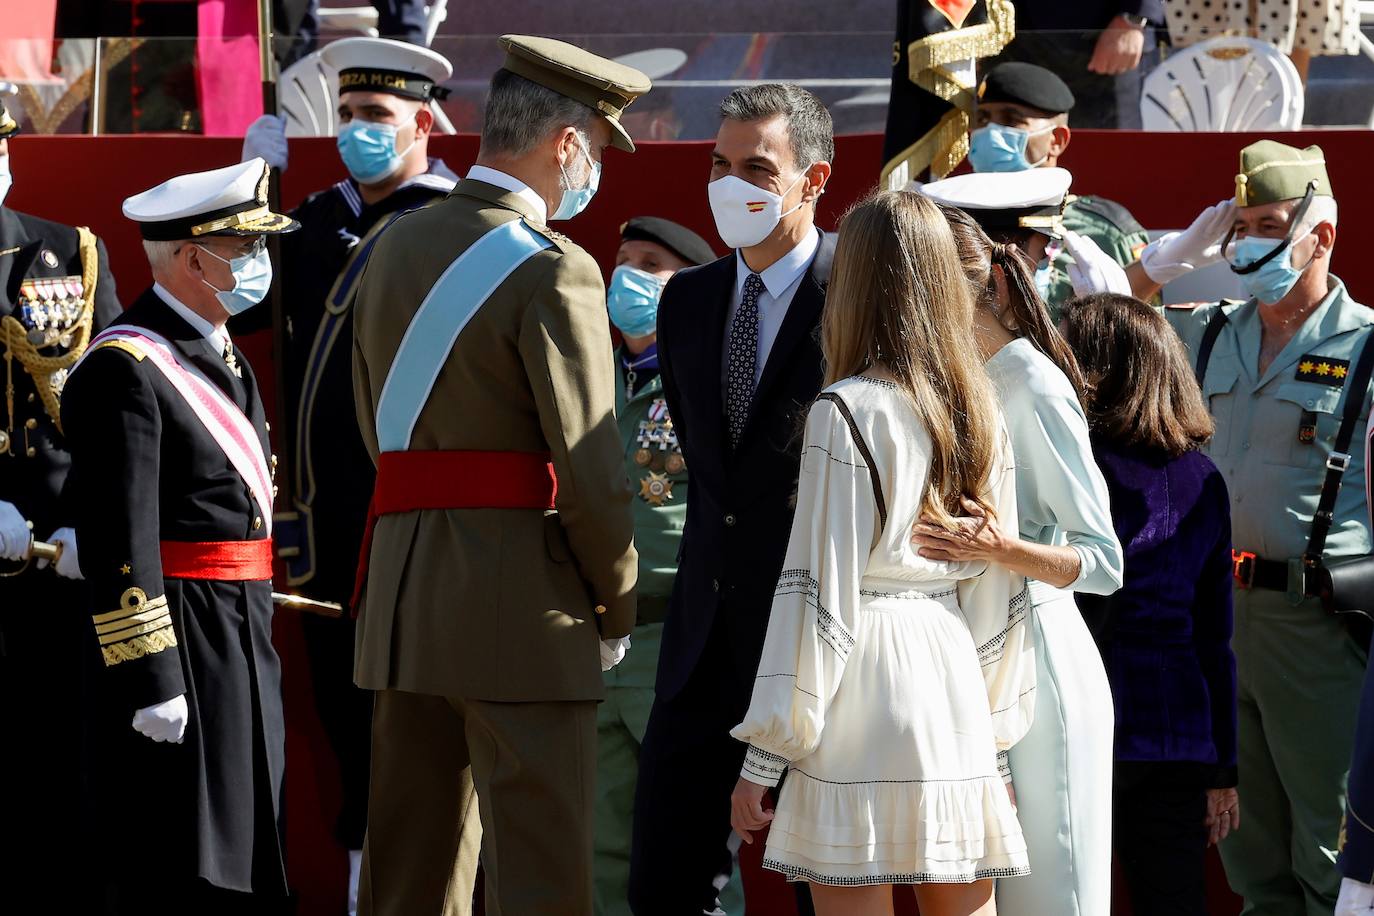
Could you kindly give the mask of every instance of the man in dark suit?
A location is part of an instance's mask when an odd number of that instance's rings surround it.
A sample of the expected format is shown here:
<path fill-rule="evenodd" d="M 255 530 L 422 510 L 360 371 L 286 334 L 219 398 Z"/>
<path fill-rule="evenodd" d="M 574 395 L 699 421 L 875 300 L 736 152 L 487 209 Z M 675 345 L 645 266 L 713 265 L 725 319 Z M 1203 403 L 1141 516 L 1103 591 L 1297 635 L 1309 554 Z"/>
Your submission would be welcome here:
<path fill-rule="evenodd" d="M 814 227 L 815 206 L 830 175 L 834 150 L 831 117 L 815 96 L 796 86 L 773 84 L 737 88 L 721 104 L 722 122 L 712 154 L 710 201 L 720 236 L 735 251 L 720 260 L 676 274 L 662 294 L 658 319 L 659 359 L 666 401 L 692 478 L 678 572 L 663 635 L 655 698 L 641 752 L 629 894 L 633 912 L 658 916 L 717 912 L 715 878 L 732 867 L 723 851 L 729 835 L 729 800 L 746 748 L 728 735 L 747 709 L 793 516 L 791 501 L 799 471 L 800 423 L 822 385 L 822 371 L 818 329 L 834 241 Z"/>
<path fill-rule="evenodd" d="M 68 381 L 61 414 L 72 456 L 65 496 L 72 501 L 81 572 L 89 586 L 90 623 L 103 662 L 104 720 L 98 759 L 107 845 L 96 867 L 108 867 L 118 891 L 111 908 L 119 914 L 275 914 L 287 905 L 281 813 L 285 736 L 278 657 L 271 643 L 273 457 L 269 453 L 264 407 L 252 371 L 224 329 L 228 318 L 263 300 L 273 272 L 263 237 L 299 226 L 267 208 L 268 166 L 257 158 L 241 165 L 175 178 L 124 202 L 124 214 L 139 224 L 156 283 L 93 342 Z M 112 808 L 126 787 L 137 785 L 141 800 L 135 813 Z"/>

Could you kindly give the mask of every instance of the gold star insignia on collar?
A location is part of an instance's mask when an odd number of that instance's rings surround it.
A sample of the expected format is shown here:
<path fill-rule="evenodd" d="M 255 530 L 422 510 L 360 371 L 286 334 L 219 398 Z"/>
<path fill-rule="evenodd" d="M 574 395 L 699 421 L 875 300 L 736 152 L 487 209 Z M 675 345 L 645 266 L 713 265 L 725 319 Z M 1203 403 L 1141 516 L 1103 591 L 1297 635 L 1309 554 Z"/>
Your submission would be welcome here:
<path fill-rule="evenodd" d="M 121 574 L 126 575 L 130 575 L 132 571 L 131 565 L 125 562 L 120 568 Z"/>

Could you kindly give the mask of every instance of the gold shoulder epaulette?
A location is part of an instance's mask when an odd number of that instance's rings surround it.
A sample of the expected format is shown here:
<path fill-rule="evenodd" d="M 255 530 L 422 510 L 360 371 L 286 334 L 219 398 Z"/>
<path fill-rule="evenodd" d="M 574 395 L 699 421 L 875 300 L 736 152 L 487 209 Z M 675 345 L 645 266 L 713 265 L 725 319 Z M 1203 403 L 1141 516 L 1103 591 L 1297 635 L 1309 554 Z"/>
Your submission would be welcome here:
<path fill-rule="evenodd" d="M 95 349 L 101 349 L 109 347 L 118 349 L 127 353 L 140 362 L 146 358 L 146 354 L 133 344 L 127 341 L 120 339 L 104 340 L 98 344 Z"/>

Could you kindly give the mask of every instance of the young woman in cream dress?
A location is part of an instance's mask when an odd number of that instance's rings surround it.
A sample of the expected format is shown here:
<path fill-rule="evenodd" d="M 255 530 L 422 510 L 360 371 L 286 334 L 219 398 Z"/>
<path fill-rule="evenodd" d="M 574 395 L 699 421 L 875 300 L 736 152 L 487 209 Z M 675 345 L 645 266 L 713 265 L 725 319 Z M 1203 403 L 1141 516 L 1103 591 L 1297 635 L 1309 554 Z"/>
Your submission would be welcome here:
<path fill-rule="evenodd" d="M 734 736 L 750 745 L 732 803 L 732 824 L 746 839 L 771 820 L 764 865 L 794 880 L 808 881 L 819 916 L 891 914 L 894 884 L 914 885 L 923 916 L 993 914 L 992 878 L 1026 874 L 1027 852 L 998 760 L 1029 728 L 1035 688 L 1024 577 L 989 563 L 926 561 L 910 545 L 910 529 L 921 514 L 951 524 L 971 506 L 1016 528 L 1013 464 L 990 384 L 977 360 L 973 360 L 972 303 L 947 223 L 933 204 L 913 194 L 882 193 L 853 209 L 841 226 L 822 329 L 827 385 L 807 416 L 796 512 L 750 707 Z M 775 814 L 763 810 L 764 793 L 787 768 Z"/>

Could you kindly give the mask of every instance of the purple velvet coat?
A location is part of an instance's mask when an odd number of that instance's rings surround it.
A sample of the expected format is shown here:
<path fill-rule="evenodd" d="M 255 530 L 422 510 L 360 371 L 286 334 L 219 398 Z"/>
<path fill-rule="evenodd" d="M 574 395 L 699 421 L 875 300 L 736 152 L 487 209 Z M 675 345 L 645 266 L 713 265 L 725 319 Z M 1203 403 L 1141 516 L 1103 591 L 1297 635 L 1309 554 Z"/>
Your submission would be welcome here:
<path fill-rule="evenodd" d="M 1113 523 L 1125 554 L 1124 587 L 1109 597 L 1077 594 L 1078 603 L 1099 645 L 1112 688 L 1116 712 L 1115 756 L 1118 761 L 1175 761 L 1207 765 L 1210 786 L 1235 786 L 1236 746 L 1236 665 L 1230 646 L 1233 620 L 1229 499 L 1222 475 L 1208 458 L 1197 450 L 1172 459 L 1152 450 L 1119 447 L 1093 437 L 1095 455 L 1109 487 Z"/>

